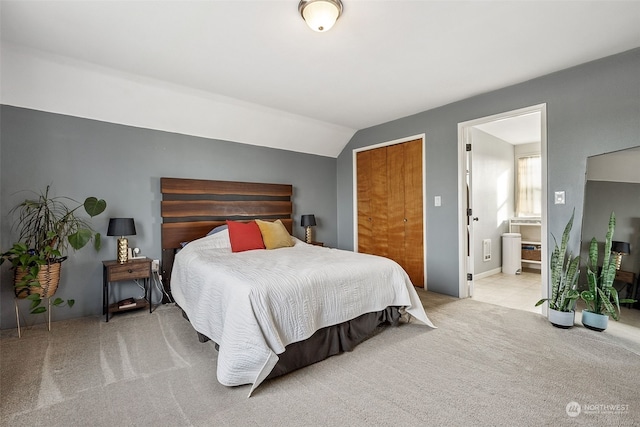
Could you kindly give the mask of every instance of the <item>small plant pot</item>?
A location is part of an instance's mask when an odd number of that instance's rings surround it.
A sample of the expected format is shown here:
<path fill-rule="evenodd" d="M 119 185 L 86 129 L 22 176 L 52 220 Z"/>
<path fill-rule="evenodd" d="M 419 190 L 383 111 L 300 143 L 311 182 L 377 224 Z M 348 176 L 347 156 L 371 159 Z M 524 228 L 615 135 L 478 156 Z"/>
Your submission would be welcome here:
<path fill-rule="evenodd" d="M 570 328 L 574 325 L 575 311 L 572 310 L 567 312 L 559 311 L 553 309 L 549 309 L 549 313 L 548 318 L 551 324 L 556 327 L 566 329 Z"/>
<path fill-rule="evenodd" d="M 587 328 L 595 331 L 602 332 L 607 328 L 608 324 L 609 316 L 595 313 L 584 310 L 582 312 L 582 324 Z"/>

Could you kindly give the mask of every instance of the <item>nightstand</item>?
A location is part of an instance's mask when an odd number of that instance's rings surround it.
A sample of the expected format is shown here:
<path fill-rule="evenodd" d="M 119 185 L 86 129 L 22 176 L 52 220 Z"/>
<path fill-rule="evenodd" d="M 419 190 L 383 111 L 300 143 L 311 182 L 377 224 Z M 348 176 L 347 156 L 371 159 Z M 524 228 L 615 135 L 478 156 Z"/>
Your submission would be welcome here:
<path fill-rule="evenodd" d="M 312 241 L 311 244 L 317 246 L 324 246 L 324 244 L 325 243 L 321 242 Z"/>
<path fill-rule="evenodd" d="M 115 260 L 103 261 L 103 313 L 106 317 L 106 322 L 108 322 L 110 313 L 114 313 L 144 308 L 149 307 L 149 312 L 152 312 L 150 280 L 151 274 L 152 259 L 148 258 L 139 258 L 130 260 L 122 264 Z M 130 281 L 141 279 L 144 281 L 144 288 L 145 294 L 144 298 L 136 299 L 134 304 L 127 307 L 119 307 L 117 302 L 109 304 L 111 282 Z"/>
<path fill-rule="evenodd" d="M 626 294 L 625 298 L 635 298 L 635 294 L 637 289 L 637 284 L 635 274 L 631 272 L 620 270 L 616 270 L 615 280 L 621 282 L 625 284 Z M 629 304 L 626 305 L 630 308 L 633 308 L 633 304 Z"/>

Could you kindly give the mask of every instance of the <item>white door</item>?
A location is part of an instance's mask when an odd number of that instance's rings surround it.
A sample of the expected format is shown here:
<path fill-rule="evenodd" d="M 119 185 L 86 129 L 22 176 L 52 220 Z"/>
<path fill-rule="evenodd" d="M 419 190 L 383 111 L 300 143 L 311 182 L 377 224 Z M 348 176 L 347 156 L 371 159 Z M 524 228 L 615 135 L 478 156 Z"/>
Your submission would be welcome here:
<path fill-rule="evenodd" d="M 473 213 L 473 178 L 472 145 L 470 127 L 464 129 L 466 143 L 465 144 L 465 152 L 464 156 L 466 181 L 466 225 L 467 229 L 466 248 L 466 296 L 471 297 L 474 295 L 474 236 L 474 224 L 477 219 Z"/>

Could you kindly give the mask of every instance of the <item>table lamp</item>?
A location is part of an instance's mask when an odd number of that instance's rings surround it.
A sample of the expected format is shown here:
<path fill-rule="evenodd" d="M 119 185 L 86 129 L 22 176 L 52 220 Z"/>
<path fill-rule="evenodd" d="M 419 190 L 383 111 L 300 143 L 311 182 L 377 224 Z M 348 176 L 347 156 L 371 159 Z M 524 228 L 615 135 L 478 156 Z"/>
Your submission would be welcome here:
<path fill-rule="evenodd" d="M 315 216 L 312 214 L 301 215 L 301 226 L 306 228 L 305 229 L 305 239 L 306 243 L 311 244 L 312 240 L 312 232 L 311 227 L 316 226 L 316 223 Z"/>
<path fill-rule="evenodd" d="M 614 255 L 616 263 L 616 270 L 619 270 L 621 266 L 622 258 L 625 255 L 630 255 L 630 244 L 627 242 L 616 241 L 612 241 L 611 252 Z"/>
<path fill-rule="evenodd" d="M 107 234 L 109 236 L 121 236 L 118 238 L 117 253 L 117 261 L 121 264 L 125 263 L 128 259 L 128 239 L 124 236 L 136 235 L 135 223 L 133 218 L 110 218 Z"/>

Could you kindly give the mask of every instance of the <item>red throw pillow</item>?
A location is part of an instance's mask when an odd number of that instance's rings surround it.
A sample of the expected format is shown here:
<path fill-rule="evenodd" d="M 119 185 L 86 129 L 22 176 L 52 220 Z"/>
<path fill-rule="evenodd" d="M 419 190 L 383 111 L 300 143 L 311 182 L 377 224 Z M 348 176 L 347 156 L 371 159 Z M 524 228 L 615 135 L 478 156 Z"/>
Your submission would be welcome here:
<path fill-rule="evenodd" d="M 265 249 L 265 247 L 259 227 L 255 221 L 251 221 L 245 223 L 227 220 L 229 236 L 232 250 L 232 252 L 239 252 L 257 249 Z"/>

